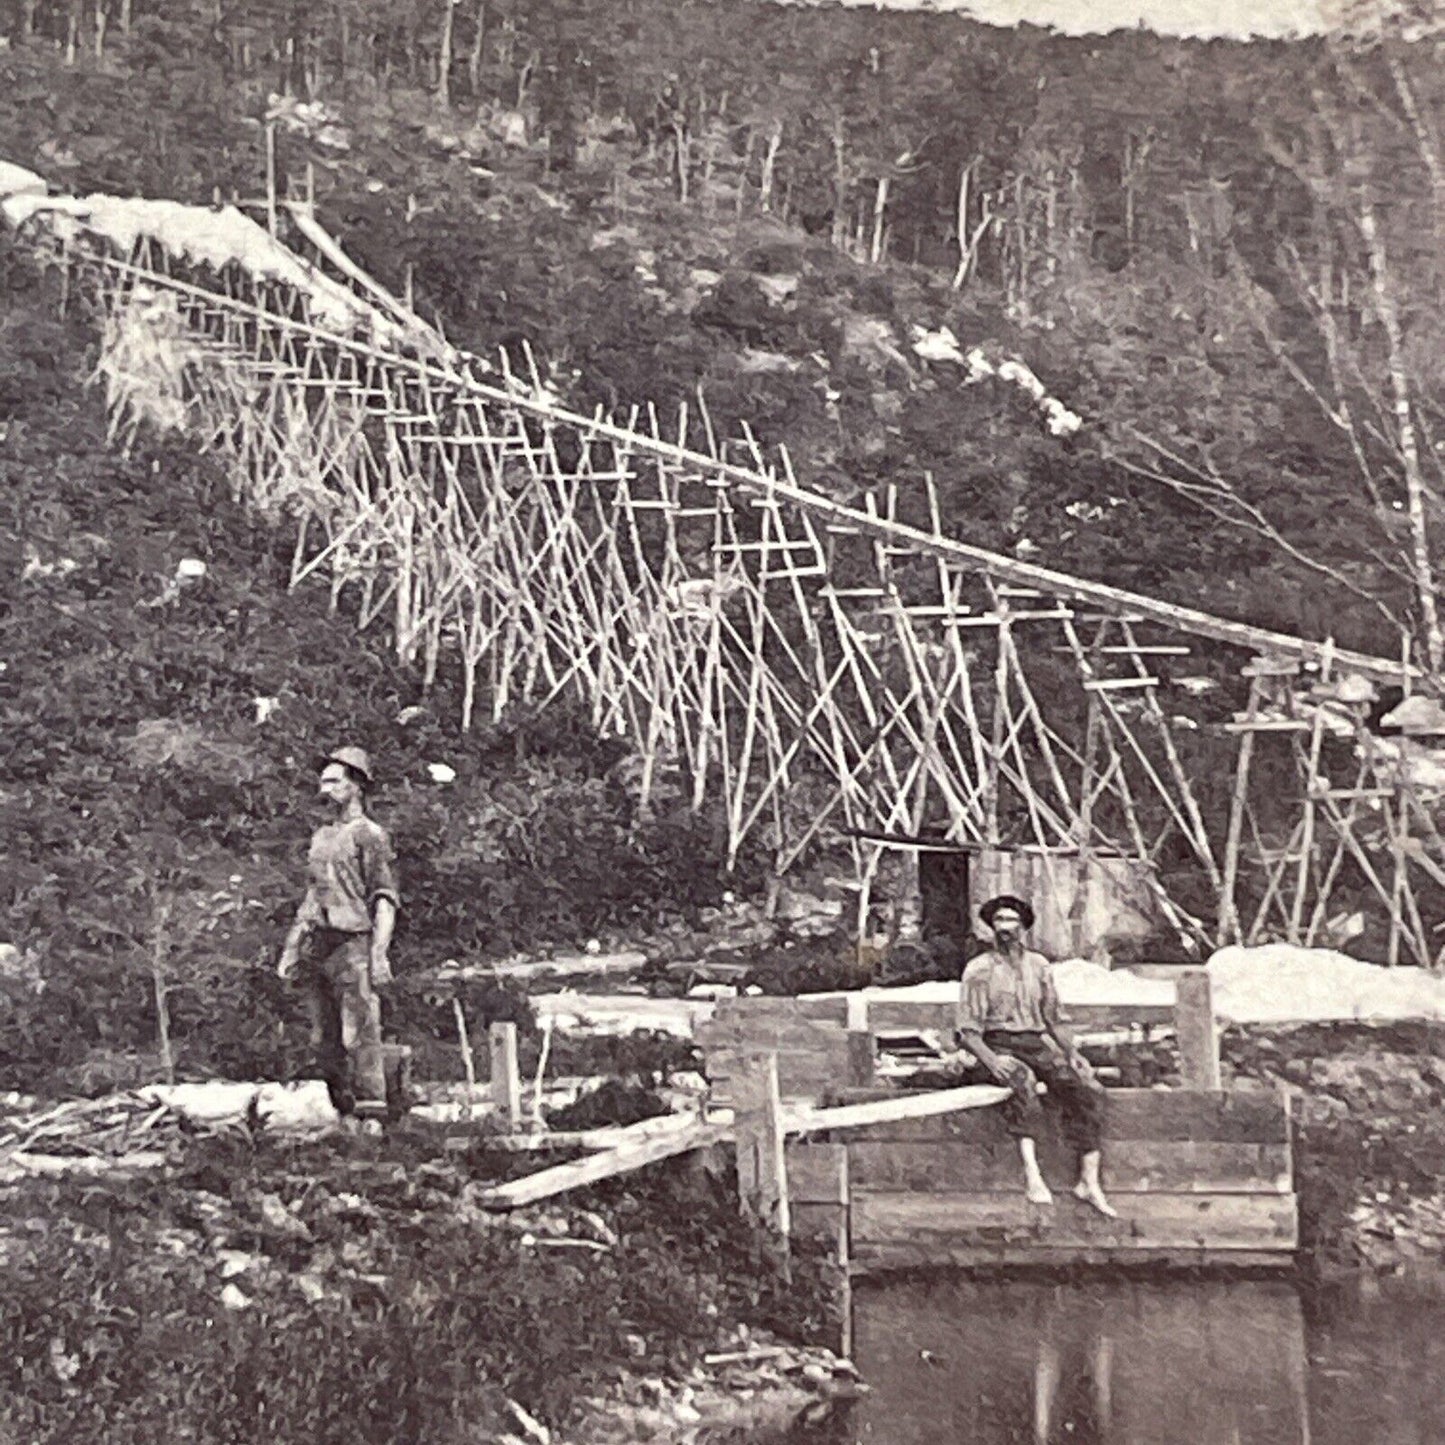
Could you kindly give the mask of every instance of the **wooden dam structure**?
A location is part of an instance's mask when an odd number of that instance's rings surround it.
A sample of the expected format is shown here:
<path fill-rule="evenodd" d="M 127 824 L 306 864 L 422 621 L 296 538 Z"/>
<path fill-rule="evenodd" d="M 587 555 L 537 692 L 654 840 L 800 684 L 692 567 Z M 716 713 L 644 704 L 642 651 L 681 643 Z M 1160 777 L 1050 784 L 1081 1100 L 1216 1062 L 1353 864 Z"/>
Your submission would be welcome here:
<path fill-rule="evenodd" d="M 1003 1090 L 986 1084 L 931 1091 L 901 1089 L 874 1076 L 880 1034 L 952 1029 L 953 1005 L 851 995 L 805 999 L 747 998 L 725 1001 L 699 1033 L 716 1104 L 733 1108 L 740 1192 L 748 1212 L 780 1236 L 821 1240 L 850 1276 L 921 1266 L 980 1268 L 1118 1265 L 1226 1269 L 1276 1269 L 1291 1266 L 1299 1238 L 1288 1096 L 1266 1088 L 1222 1088 L 1207 972 L 1182 970 L 1176 1004 L 1086 1005 L 1065 1009 L 1065 1021 L 1081 1034 L 1130 1026 L 1175 1030 L 1183 1073 L 1180 1087 L 1108 1089 L 1104 1154 L 1105 1185 L 1119 1218 L 1107 1219 L 1072 1197 L 1073 1163 L 1055 1138 L 1040 1140 L 1040 1160 L 1056 1196 L 1050 1207 L 1025 1199 L 1019 1155 L 999 1116 Z"/>

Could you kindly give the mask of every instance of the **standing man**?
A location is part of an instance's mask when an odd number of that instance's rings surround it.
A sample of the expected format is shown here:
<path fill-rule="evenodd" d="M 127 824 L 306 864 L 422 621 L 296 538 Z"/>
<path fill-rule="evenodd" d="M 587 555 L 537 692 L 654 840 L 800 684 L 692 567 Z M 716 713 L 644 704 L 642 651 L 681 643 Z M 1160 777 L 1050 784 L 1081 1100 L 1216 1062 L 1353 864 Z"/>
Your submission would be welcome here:
<path fill-rule="evenodd" d="M 1029 902 L 1006 895 L 988 900 L 979 911 L 980 921 L 994 933 L 994 948 L 972 959 L 963 971 L 956 1040 L 1012 1096 L 1003 1108 L 1010 1134 L 1018 1140 L 1030 1202 L 1048 1206 L 1054 1200 L 1037 1163 L 1036 1137 L 1043 1115 L 1036 1086 L 1041 1079 L 1060 1106 L 1064 1135 L 1080 1156 L 1080 1171 L 1074 1194 L 1106 1216 L 1117 1217 L 1100 1187 L 1100 1170 L 1104 1090 L 1058 1021 L 1058 1000 L 1050 963 L 1042 954 L 1024 948 L 1023 935 L 1035 922 Z"/>
<path fill-rule="evenodd" d="M 312 836 L 308 860 L 308 889 L 284 944 L 277 971 L 284 980 L 296 974 L 306 990 L 319 1061 L 333 1105 L 345 1121 L 355 1118 L 364 1132 L 378 1132 L 387 1106 L 378 988 L 392 982 L 389 952 L 399 900 L 394 854 L 388 833 L 365 813 L 365 797 L 375 781 L 370 759 L 360 747 L 341 747 L 327 757 L 320 776 L 319 791 L 338 812 L 338 820 L 322 825 Z"/>

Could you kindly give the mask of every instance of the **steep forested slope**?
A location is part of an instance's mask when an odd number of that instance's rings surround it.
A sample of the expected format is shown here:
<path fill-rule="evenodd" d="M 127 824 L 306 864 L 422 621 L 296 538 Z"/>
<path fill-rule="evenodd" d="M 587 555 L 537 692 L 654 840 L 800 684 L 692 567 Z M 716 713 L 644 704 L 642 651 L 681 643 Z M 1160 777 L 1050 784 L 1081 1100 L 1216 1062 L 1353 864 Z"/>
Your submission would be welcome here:
<path fill-rule="evenodd" d="M 154 971 L 165 978 L 179 1064 L 185 1072 L 277 1072 L 299 1061 L 303 1032 L 280 1027 L 295 1006 L 269 969 L 279 930 L 295 903 L 306 835 L 317 820 L 314 761 L 343 737 L 373 749 L 383 781 L 378 813 L 395 831 L 408 890 L 398 953 L 410 972 L 430 963 L 637 929 L 717 900 L 724 850 L 705 819 L 660 808 L 641 818 L 617 769 L 623 745 L 597 742 L 584 717 L 517 718 L 458 737 L 445 687 L 420 707 L 418 678 L 398 665 L 380 634 L 359 634 L 347 615 L 328 616 L 326 591 L 286 592 L 285 541 L 232 505 L 191 450 L 143 449 L 126 458 L 107 445 L 100 399 L 82 390 L 89 336 L 13 294 L 14 276 L 0 311 L 0 830 L 0 939 L 19 948 L 0 971 L 2 1087 L 31 1086 L 49 1070 L 88 1067 L 79 1082 L 112 1083 L 155 1071 Z M 420 997 L 400 1002 L 402 1029 L 451 1031 L 450 1007 L 434 1010 Z M 182 559 L 204 562 L 203 579 L 177 581 Z M 432 762 L 449 764 L 455 783 L 432 782 Z"/>
<path fill-rule="evenodd" d="M 1393 652 L 1403 625 L 1427 651 L 1440 474 L 1439 230 L 1445 223 L 1431 110 L 1444 74 L 1425 45 L 1344 57 L 1323 46 L 1201 46 L 1130 34 L 1096 41 L 991 31 L 955 18 L 730 4 L 527 4 L 281 7 L 245 0 L 206 18 L 173 0 L 103 0 L 99 7 L 22 6 L 0 60 L 0 152 L 65 187 L 256 203 L 264 191 L 267 115 L 283 194 L 314 192 L 319 217 L 376 273 L 476 351 L 533 344 L 540 365 L 577 406 L 669 405 L 704 394 L 719 432 L 786 444 L 803 479 L 843 497 L 896 483 L 904 516 L 921 516 L 923 472 L 936 478 L 948 527 L 969 540 L 1251 620 Z M 183 1067 L 284 1069 L 286 1001 L 256 962 L 290 903 L 312 752 L 344 732 L 379 752 L 413 893 L 403 943 L 411 962 L 578 938 L 711 900 L 722 888 L 709 822 L 683 813 L 635 817 L 616 744 L 597 744 L 581 721 L 514 719 L 462 741 L 447 701 L 403 724 L 417 681 L 315 596 L 282 594 L 279 543 L 215 494 L 202 463 L 179 449 L 121 458 L 106 448 L 98 406 L 78 390 L 87 333 L 18 298 L 36 278 L 12 256 L 0 359 L 5 763 L 3 933 L 23 951 L 8 977 L 7 1050 L 22 1078 L 99 1053 L 113 1073 L 154 1036 L 152 960 L 185 960 L 171 1003 Z M 965 353 L 1021 357 L 1085 424 L 1056 436 L 1021 389 L 914 350 L 918 332 L 950 328 Z M 183 556 L 207 562 L 205 581 L 166 592 Z M 431 760 L 457 768 L 450 791 L 429 782 Z"/>
<path fill-rule="evenodd" d="M 320 216 L 380 275 L 477 350 L 529 340 L 579 403 L 671 405 L 702 388 L 725 436 L 746 419 L 765 442 L 786 442 L 802 475 L 844 495 L 894 481 L 917 507 L 925 469 L 937 479 L 951 526 L 972 540 L 1277 625 L 1396 651 L 1399 630 L 1429 631 L 1439 470 L 1437 296 L 1445 202 L 1434 120 L 1441 83 L 1434 42 L 1389 42 L 1349 54 L 1324 42 L 1248 45 L 1167 40 L 1143 32 L 1079 39 L 990 29 L 954 16 L 756 4 L 503 0 L 478 5 L 350 0 L 288 9 L 242 0 L 205 21 L 172 0 L 103 0 L 95 13 L 37 1 L 13 27 L 0 132 L 13 157 L 67 185 L 256 201 L 264 185 L 263 117 L 274 117 L 280 189 L 315 193 Z M 962 343 L 1020 355 L 1086 424 L 1073 438 L 1051 437 L 1018 392 L 916 357 L 911 327 L 949 325 Z"/>

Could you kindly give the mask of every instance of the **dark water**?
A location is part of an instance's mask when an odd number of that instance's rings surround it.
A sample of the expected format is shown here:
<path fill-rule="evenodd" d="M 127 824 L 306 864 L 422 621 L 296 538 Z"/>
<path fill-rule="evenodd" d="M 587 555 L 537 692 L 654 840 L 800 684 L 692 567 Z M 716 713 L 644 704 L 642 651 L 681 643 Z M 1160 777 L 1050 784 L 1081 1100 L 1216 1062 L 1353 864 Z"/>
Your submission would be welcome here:
<path fill-rule="evenodd" d="M 1356 1285 L 1305 1298 L 1289 1284 L 1273 1282 L 982 1282 L 956 1278 L 931 1283 L 903 1282 L 862 1286 L 855 1294 L 854 1358 L 873 1392 L 833 1423 L 825 1438 L 840 1445 L 1168 1445 L 1445 1445 L 1445 1290 L 1438 1282 L 1403 1279 Z"/>

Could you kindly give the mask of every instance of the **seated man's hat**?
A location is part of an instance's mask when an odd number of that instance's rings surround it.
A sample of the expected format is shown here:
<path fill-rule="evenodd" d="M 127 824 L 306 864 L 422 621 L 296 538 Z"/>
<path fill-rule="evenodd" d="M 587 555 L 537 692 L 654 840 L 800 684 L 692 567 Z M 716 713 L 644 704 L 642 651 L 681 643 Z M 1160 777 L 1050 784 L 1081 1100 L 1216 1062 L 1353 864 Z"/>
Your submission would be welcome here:
<path fill-rule="evenodd" d="M 1001 895 L 990 899 L 982 905 L 979 911 L 980 921 L 986 926 L 991 927 L 996 916 L 1001 911 L 1010 910 L 1017 913 L 1025 930 L 1030 929 L 1036 920 L 1032 906 L 1025 900 L 1012 895 Z"/>

